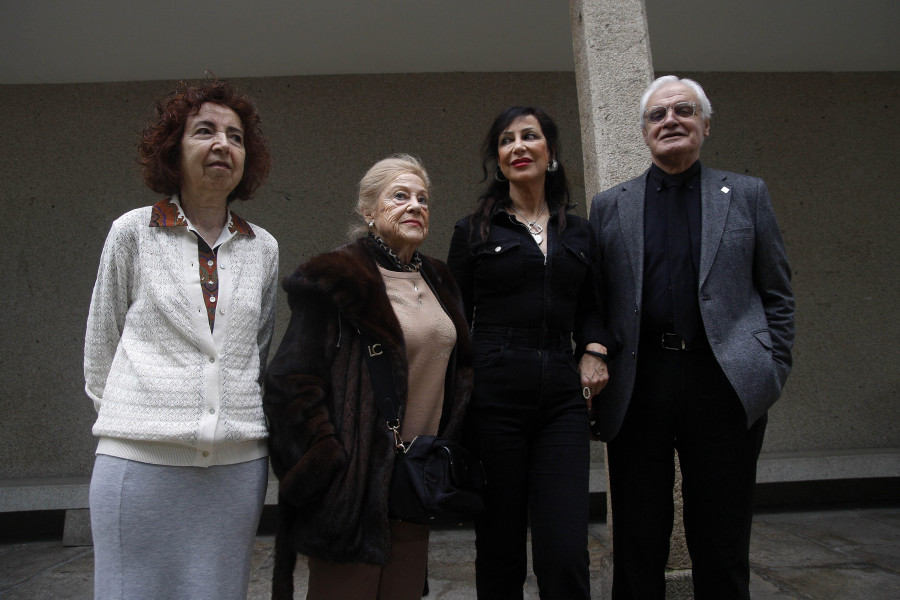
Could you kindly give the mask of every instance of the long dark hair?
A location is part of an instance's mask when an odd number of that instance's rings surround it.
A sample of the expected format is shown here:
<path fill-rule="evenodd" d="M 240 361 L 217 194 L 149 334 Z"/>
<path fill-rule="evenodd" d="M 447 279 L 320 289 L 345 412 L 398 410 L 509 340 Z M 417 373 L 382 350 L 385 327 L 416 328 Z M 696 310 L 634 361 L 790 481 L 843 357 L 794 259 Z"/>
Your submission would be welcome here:
<path fill-rule="evenodd" d="M 565 170 L 560 159 L 560 146 L 557 126 L 548 114 L 540 107 L 529 107 L 515 106 L 507 109 L 495 119 L 482 145 L 482 157 L 483 181 L 488 181 L 489 185 L 479 199 L 478 205 L 473 213 L 473 222 L 480 222 L 479 231 L 483 240 L 487 239 L 490 228 L 490 217 L 496 205 L 506 206 L 511 202 L 509 192 L 509 183 L 507 179 L 498 180 L 494 174 L 499 172 L 498 157 L 498 145 L 500 136 L 514 120 L 527 116 L 533 116 L 537 119 L 547 143 L 551 161 L 555 159 L 559 163 L 556 172 L 547 172 L 544 185 L 545 197 L 550 210 L 559 209 L 558 220 L 559 231 L 564 231 L 566 224 L 565 214 L 570 202 L 569 188 Z"/>

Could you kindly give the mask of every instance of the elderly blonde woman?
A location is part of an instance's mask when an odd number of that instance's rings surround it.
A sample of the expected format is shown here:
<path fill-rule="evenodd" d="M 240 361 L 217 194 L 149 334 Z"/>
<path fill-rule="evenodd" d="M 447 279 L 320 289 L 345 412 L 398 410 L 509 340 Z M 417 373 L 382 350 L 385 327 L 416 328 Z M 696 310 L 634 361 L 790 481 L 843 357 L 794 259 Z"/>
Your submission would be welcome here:
<path fill-rule="evenodd" d="M 292 313 L 287 332 L 268 371 L 264 407 L 269 420 L 271 461 L 280 483 L 273 598 L 292 598 L 296 552 L 309 556 L 309 599 L 419 599 L 424 587 L 429 527 L 389 520 L 387 498 L 395 453 L 394 439 L 376 405 L 366 364 L 366 337 L 378 340 L 389 358 L 397 388 L 403 439 L 436 434 L 457 438 L 471 387 L 472 373 L 466 321 L 458 288 L 444 264 L 416 251 L 428 235 L 430 180 L 420 161 L 408 155 L 394 155 L 375 164 L 360 181 L 357 212 L 363 223 L 353 231 L 359 239 L 306 262 L 284 281 Z"/>

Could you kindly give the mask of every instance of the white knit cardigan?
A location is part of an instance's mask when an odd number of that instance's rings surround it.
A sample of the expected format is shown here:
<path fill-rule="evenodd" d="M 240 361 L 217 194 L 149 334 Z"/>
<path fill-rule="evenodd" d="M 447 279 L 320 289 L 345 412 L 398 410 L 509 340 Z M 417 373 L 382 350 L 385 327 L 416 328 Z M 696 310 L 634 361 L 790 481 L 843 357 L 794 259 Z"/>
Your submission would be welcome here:
<path fill-rule="evenodd" d="M 274 324 L 278 261 L 278 242 L 262 228 L 252 224 L 254 236 L 233 234 L 219 246 L 217 261 L 219 284 L 214 332 L 210 328 L 200 283 L 196 235 L 187 226 L 150 227 L 152 206 L 129 211 L 113 223 L 103 250 L 88 317 L 84 358 L 85 388 L 99 415 L 92 432 L 100 438 L 97 452 L 150 463 L 178 466 L 206 466 L 237 463 L 266 456 L 266 424 L 261 405 L 261 382 Z"/>

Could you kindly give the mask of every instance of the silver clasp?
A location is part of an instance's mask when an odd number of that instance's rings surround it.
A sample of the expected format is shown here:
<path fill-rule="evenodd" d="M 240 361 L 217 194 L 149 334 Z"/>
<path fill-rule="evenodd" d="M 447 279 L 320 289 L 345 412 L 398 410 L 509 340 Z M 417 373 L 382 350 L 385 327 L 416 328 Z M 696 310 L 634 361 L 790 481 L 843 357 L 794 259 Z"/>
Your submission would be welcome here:
<path fill-rule="evenodd" d="M 395 420 L 393 421 L 389 421 L 387 424 L 388 429 L 392 431 L 394 438 L 395 449 L 398 451 L 405 452 L 406 448 L 402 439 L 399 429 L 400 425 L 399 420 Z"/>

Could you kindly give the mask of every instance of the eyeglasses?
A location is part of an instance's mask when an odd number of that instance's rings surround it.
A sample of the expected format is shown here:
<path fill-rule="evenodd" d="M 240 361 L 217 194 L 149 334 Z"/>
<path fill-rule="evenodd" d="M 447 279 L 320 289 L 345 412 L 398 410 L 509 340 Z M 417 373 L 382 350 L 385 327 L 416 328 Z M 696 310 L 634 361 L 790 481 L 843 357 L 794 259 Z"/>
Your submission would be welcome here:
<path fill-rule="evenodd" d="M 645 110 L 644 115 L 648 122 L 654 124 L 661 122 L 665 119 L 670 109 L 672 110 L 676 117 L 683 118 L 689 118 L 695 115 L 696 109 L 696 102 L 679 102 L 671 106 L 664 106 L 658 105 L 649 107 Z"/>

